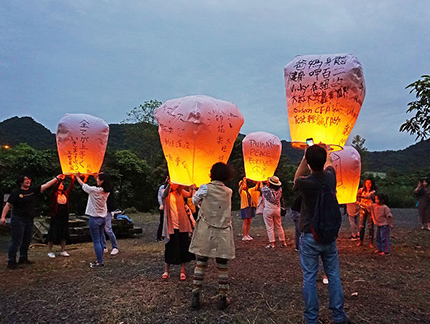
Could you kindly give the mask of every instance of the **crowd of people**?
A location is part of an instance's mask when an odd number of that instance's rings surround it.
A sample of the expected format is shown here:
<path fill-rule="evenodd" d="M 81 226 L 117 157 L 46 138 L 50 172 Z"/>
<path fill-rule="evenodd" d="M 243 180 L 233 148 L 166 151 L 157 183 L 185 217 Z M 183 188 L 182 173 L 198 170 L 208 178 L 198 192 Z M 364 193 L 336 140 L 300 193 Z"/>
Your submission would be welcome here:
<path fill-rule="evenodd" d="M 233 171 L 229 165 L 220 162 L 213 165 L 210 172 L 210 182 L 197 188 L 193 186 L 187 187 L 170 182 L 169 177 L 159 189 L 158 194 L 160 221 L 155 240 L 165 242 L 163 281 L 169 279 L 171 264 L 180 266 L 180 280 L 187 280 L 186 264 L 195 260 L 191 306 L 195 311 L 202 307 L 201 293 L 210 258 L 215 260 L 218 277 L 218 308 L 222 310 L 228 307 L 230 301 L 228 297 L 229 285 L 228 264 L 235 256 L 235 247 L 233 231 L 231 206 L 232 190 L 225 185 L 232 177 Z M 95 175 L 96 186 L 91 186 L 86 183 L 89 176 L 71 175 L 69 186 L 65 188 L 65 175 L 59 175 L 41 186 L 31 186 L 31 178 L 24 174 L 17 179 L 18 189 L 13 191 L 3 209 L 0 222 L 5 224 L 6 216 L 11 209 L 11 242 L 8 252 L 8 268 L 14 269 L 20 264 L 32 264 L 28 257 L 28 251 L 32 236 L 36 199 L 51 186 L 51 197 L 52 205 L 50 225 L 47 237 L 48 245 L 48 257 L 55 258 L 52 245 L 61 244 L 60 257 L 70 257 L 65 247 L 69 237 L 68 223 L 70 192 L 76 181 L 88 195 L 88 199 L 85 214 L 89 216 L 89 227 L 96 258 L 89 266 L 95 268 L 104 267 L 103 255 L 108 252 L 106 233 L 112 245 L 111 255 L 119 253 L 118 243 L 112 228 L 112 216 L 117 209 L 113 187 L 108 174 L 100 173 Z M 319 191 L 325 185 L 336 190 L 336 175 L 330 157 L 323 146 L 315 145 L 307 148 L 295 174 L 293 187 L 297 194 L 289 212 L 295 228 L 295 249 L 298 253 L 303 274 L 304 317 L 307 323 L 318 323 L 318 300 L 316 292 L 316 279 L 321 263 L 329 289 L 329 302 L 334 323 L 351 323 L 343 308 L 343 293 L 340 278 L 336 240 L 329 243 L 319 243 L 314 234 L 311 224 Z M 285 207 L 282 195 L 282 183 L 278 177 L 273 176 L 262 182 L 255 182 L 245 178 L 238 184 L 241 203 L 240 215 L 243 221 L 243 241 L 252 242 L 250 232 L 252 219 L 258 214 L 262 214 L 268 237 L 266 249 L 275 249 L 277 240 L 282 248 L 287 246 L 280 212 Z M 358 189 L 356 202 L 347 205 L 352 240 L 359 240 L 357 246 L 364 246 L 366 223 L 368 230 L 369 247 L 373 247 L 375 225 L 376 229 L 376 253 L 382 256 L 390 256 L 390 231 L 393 227 L 393 218 L 387 203 L 388 198 L 385 194 L 377 192 L 375 184 L 372 179 L 366 179 L 362 187 Z M 418 200 L 418 209 L 422 229 L 430 230 L 430 193 L 428 189 L 428 179 L 422 179 L 415 190 Z"/>

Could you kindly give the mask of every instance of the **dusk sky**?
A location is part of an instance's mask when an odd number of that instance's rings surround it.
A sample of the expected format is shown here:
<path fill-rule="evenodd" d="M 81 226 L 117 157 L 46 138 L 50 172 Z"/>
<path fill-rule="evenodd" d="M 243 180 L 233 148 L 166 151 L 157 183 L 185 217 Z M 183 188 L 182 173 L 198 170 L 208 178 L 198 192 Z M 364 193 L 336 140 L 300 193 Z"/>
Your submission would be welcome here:
<path fill-rule="evenodd" d="M 275 134 L 281 139 L 290 140 L 283 69 L 296 55 L 346 53 L 353 53 L 362 64 L 367 88 L 364 103 L 350 138 L 357 134 L 366 139 L 365 146 L 371 151 L 403 149 L 414 143 L 415 136 L 399 132 L 400 125 L 409 117 L 406 113 L 407 103 L 416 99 L 405 87 L 430 71 L 430 2 L 426 0 L 400 1 L 396 0 L 362 1 L 334 0 L 322 1 L 298 1 L 285 0 L 247 1 L 185 0 L 181 1 L 57 0 L 18 1 L 0 0 L 0 121 L 16 116 L 29 116 L 55 132 L 58 122 L 65 113 L 85 113 L 100 117 L 109 123 L 121 123 L 131 109 L 148 100 L 155 99 L 162 101 L 192 95 L 206 95 L 235 103 L 246 119 L 240 133 L 263 131 Z"/>

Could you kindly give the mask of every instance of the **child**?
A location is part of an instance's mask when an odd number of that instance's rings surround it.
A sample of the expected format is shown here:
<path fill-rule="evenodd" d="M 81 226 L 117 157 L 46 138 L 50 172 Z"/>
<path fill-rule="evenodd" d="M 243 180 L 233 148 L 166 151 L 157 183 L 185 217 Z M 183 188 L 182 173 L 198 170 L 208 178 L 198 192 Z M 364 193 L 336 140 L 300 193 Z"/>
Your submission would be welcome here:
<path fill-rule="evenodd" d="M 385 204 L 387 201 L 387 196 L 384 194 L 378 193 L 380 194 L 375 195 L 375 203 L 370 205 L 370 210 L 373 220 L 374 224 L 377 226 L 376 241 L 377 250 L 374 252 L 380 255 L 390 255 L 390 227 L 393 228 L 393 222 L 392 215 L 390 210 Z"/>
<path fill-rule="evenodd" d="M 346 204 L 347 208 L 347 210 L 350 226 L 351 233 L 351 237 L 349 238 L 351 241 L 355 241 L 359 239 L 360 237 L 359 227 L 360 221 L 360 216 L 359 218 L 360 212 L 360 206 L 358 202 L 359 201 L 352 203 L 350 203 Z"/>
<path fill-rule="evenodd" d="M 212 166 L 210 173 L 211 183 L 201 185 L 196 193 L 194 188 L 193 202 L 196 206 L 201 203 L 201 205 L 196 223 L 189 250 L 196 255 L 197 262 L 194 272 L 192 309 L 197 310 L 201 308 L 200 295 L 202 285 L 204 277 L 208 264 L 208 258 L 215 258 L 218 271 L 219 297 L 218 308 L 222 310 L 226 308 L 229 304 L 227 297 L 228 287 L 228 267 L 227 262 L 235 257 L 235 251 L 231 212 L 231 204 L 232 190 L 223 184 L 230 179 L 232 175 L 232 169 L 227 165 L 220 161 Z"/>

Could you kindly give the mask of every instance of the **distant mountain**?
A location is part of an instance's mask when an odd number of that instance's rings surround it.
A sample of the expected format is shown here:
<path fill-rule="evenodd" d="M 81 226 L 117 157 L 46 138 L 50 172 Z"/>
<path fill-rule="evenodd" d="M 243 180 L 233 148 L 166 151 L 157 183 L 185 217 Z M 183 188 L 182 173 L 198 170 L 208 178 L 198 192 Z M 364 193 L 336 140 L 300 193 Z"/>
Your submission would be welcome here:
<path fill-rule="evenodd" d="M 14 117 L 0 122 L 0 146 L 6 145 L 6 144 L 13 147 L 21 143 L 26 143 L 33 148 L 38 149 L 56 148 L 56 144 L 55 135 L 51 133 L 48 129 L 30 117 Z"/>
<path fill-rule="evenodd" d="M 411 172 L 428 167 L 430 167 L 430 140 L 424 140 L 412 145 L 405 149 L 396 151 L 391 151 L 369 152 L 368 157 L 368 167 L 370 171 L 386 172 L 392 169 L 403 172 Z"/>
<path fill-rule="evenodd" d="M 369 152 L 368 157 L 368 170 L 378 172 L 386 172 L 393 169 L 403 172 L 410 172 L 425 168 L 430 166 L 429 158 L 430 154 L 430 140 L 426 140 L 413 145 L 405 149 L 396 151 Z M 7 145 L 13 146 L 22 143 L 26 143 L 30 146 L 36 149 L 55 149 L 56 145 L 55 134 L 52 134 L 46 127 L 35 121 L 30 117 L 14 117 L 0 122 L 0 145 Z M 127 128 L 132 129 L 136 126 L 132 124 L 110 124 L 110 130 L 108 144 L 108 148 L 116 150 L 130 148 L 130 140 L 127 140 Z M 287 156 L 290 162 L 294 164 L 298 164 L 303 155 L 302 151 L 292 148 L 290 142 L 282 140 L 282 153 Z M 159 143 L 148 143 L 151 145 L 159 146 Z M 244 135 L 239 133 L 239 138 L 243 139 Z"/>

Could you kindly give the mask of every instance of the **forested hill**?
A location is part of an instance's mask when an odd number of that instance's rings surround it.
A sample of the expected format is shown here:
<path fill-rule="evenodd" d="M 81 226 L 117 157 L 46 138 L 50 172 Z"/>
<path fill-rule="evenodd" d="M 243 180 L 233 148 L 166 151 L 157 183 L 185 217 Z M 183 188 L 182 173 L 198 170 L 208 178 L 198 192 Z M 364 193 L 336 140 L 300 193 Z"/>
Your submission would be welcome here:
<path fill-rule="evenodd" d="M 12 147 L 17 145 L 20 143 L 26 143 L 33 148 L 38 149 L 56 148 L 56 144 L 55 135 L 51 133 L 48 129 L 41 124 L 35 121 L 30 117 L 14 117 L 0 122 L 0 146 L 7 145 Z"/>
<path fill-rule="evenodd" d="M 386 172 L 392 170 L 396 170 L 402 172 L 410 172 L 430 167 L 430 140 L 426 140 L 411 146 L 405 149 L 396 151 L 368 152 L 368 170 L 376 172 Z M 35 121 L 30 117 L 14 117 L 0 122 L 0 146 L 7 144 L 13 147 L 20 143 L 26 143 L 30 146 L 36 149 L 56 149 L 55 135 L 50 132 L 46 127 Z M 132 148 L 132 144 L 127 136 L 127 131 L 136 127 L 132 124 L 111 124 L 109 137 L 108 148 L 116 150 Z M 282 153 L 287 156 L 288 160 L 294 164 L 298 164 L 302 156 L 302 152 L 291 147 L 290 142 L 282 140 Z M 147 143 L 145 143 L 145 150 L 160 150 L 160 145 L 159 141 L 152 137 L 138 136 L 140 141 L 148 137 Z M 148 125 L 147 128 L 156 128 L 152 125 Z M 243 138 L 244 135 L 238 135 Z M 135 129 L 135 132 L 140 130 Z"/>

